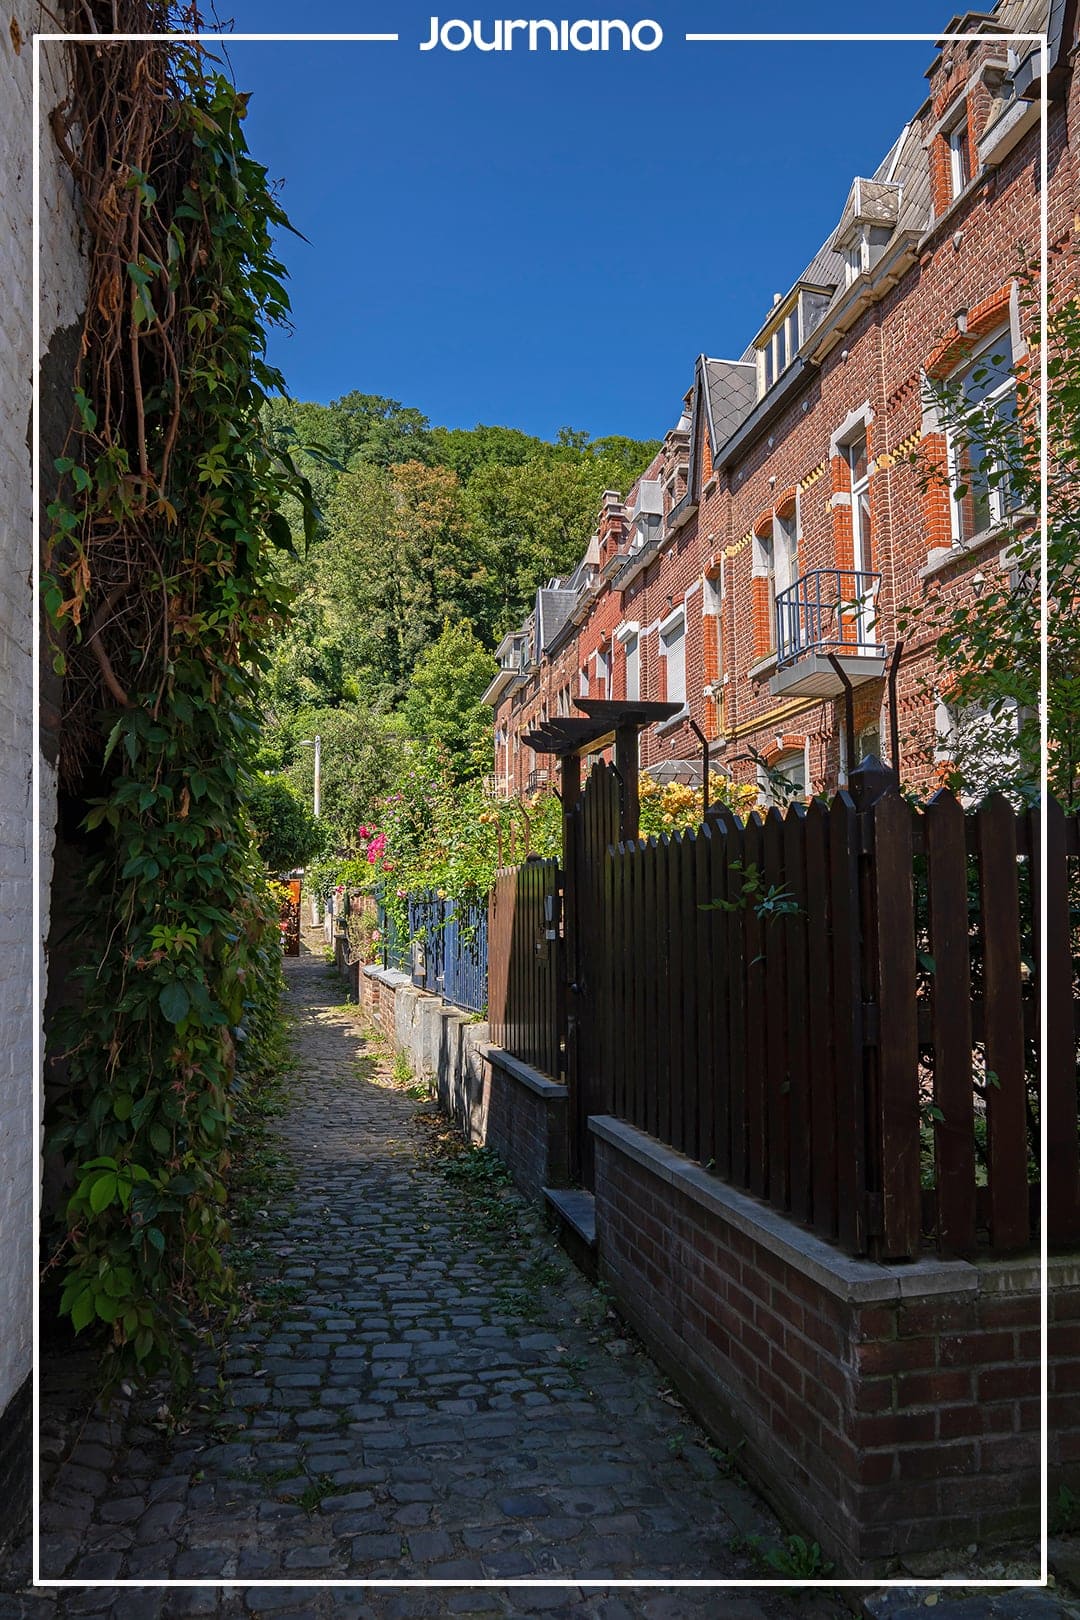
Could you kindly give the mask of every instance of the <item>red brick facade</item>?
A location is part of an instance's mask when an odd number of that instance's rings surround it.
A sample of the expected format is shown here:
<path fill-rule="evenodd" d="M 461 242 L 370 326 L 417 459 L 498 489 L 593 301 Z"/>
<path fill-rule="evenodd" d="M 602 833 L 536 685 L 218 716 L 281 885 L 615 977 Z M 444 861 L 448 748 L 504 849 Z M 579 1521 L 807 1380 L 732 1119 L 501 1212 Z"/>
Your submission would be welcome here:
<path fill-rule="evenodd" d="M 935 592 L 968 593 L 976 572 L 991 578 L 1003 568 L 1003 540 L 992 524 L 955 545 L 953 501 L 946 488 L 928 488 L 918 465 L 947 467 L 946 439 L 925 396 L 925 379 L 948 375 L 987 340 L 1010 338 L 1014 360 L 1023 362 L 1033 320 L 1022 261 L 1039 262 L 1039 106 L 1012 94 L 1007 43 L 947 36 L 928 74 L 931 94 L 876 177 L 855 186 L 840 226 L 799 285 L 828 303 L 782 375 L 725 416 L 712 442 L 710 388 L 724 407 L 722 371 L 751 376 L 755 347 L 736 363 L 699 360 L 683 419 L 624 503 L 607 496 L 589 566 L 559 586 L 576 592 L 572 614 L 540 646 L 536 613 L 520 634 L 530 639 L 527 668 L 493 684 L 499 791 L 525 792 L 546 782 L 551 764 L 519 741 L 540 719 L 572 710 L 585 678 L 591 695 L 627 696 L 628 654 L 637 658 L 639 697 L 672 698 L 670 642 L 682 619 L 686 716 L 643 734 L 641 765 L 701 757 L 691 718 L 711 738 L 711 767 L 743 782 L 756 779 L 760 760 L 804 750 L 807 793 L 835 790 L 842 776 L 843 703 L 776 671 L 774 598 L 780 588 L 858 566 L 873 581 L 872 607 L 858 622 L 887 658 L 899 638 L 897 611 Z M 1052 75 L 1048 107 L 1050 276 L 1055 299 L 1076 290 L 1076 95 L 1070 74 Z M 902 778 L 921 792 L 935 786 L 935 671 L 929 638 L 909 631 L 897 682 Z M 889 754 L 881 658 L 857 660 L 856 745 Z M 891 205 L 900 213 L 889 229 L 866 226 L 864 252 L 879 257 L 846 285 L 839 248 Z M 658 484 L 664 493 L 659 533 L 636 548 L 633 516 L 643 490 Z M 865 480 L 853 492 L 851 455 L 865 433 Z M 793 530 L 787 576 L 780 573 L 781 518 Z M 965 155 L 954 163 L 948 137 L 962 124 Z M 993 17 L 1006 33 L 1017 9 L 1005 0 Z M 845 641 L 857 633 L 850 610 L 837 616 Z"/>

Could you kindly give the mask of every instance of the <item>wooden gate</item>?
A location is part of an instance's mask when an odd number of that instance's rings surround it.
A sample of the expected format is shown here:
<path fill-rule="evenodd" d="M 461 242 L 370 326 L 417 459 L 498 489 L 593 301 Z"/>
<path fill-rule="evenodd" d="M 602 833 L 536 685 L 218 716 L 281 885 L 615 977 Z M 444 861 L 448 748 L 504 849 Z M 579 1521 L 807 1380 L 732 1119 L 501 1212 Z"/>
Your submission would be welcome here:
<path fill-rule="evenodd" d="M 593 1185 L 593 1155 L 588 1123 L 589 1115 L 611 1113 L 609 1069 L 603 1058 L 610 1035 L 604 1015 L 611 1002 L 601 991 L 615 943 L 609 936 L 613 915 L 605 900 L 605 885 L 609 877 L 608 851 L 619 842 L 622 807 L 622 783 L 616 767 L 601 763 L 594 767 L 572 814 L 572 837 L 568 839 L 566 885 L 567 1073 L 570 1092 L 570 1131 L 569 1154 L 571 1175 L 590 1191 Z"/>

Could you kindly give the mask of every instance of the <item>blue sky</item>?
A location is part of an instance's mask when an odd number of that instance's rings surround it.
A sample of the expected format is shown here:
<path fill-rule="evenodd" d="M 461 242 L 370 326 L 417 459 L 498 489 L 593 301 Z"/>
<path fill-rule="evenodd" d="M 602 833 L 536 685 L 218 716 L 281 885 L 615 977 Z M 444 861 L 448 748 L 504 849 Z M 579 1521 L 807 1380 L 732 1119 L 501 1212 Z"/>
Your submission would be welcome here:
<path fill-rule="evenodd" d="M 774 293 L 788 288 L 835 225 L 854 174 L 872 172 L 924 95 L 931 43 L 684 43 L 687 30 L 840 31 L 874 27 L 864 4 L 663 4 L 605 14 L 658 19 L 665 43 L 652 54 L 420 52 L 430 32 L 431 4 L 330 0 L 217 0 L 238 31 L 397 31 L 400 44 L 231 43 L 227 50 L 239 85 L 253 93 L 247 126 L 252 151 L 284 185 L 283 202 L 310 245 L 286 235 L 281 248 L 291 274 L 295 332 L 273 336 L 270 353 L 297 398 L 327 400 L 352 389 L 394 396 L 448 427 L 503 422 L 550 438 L 565 423 L 598 435 L 660 436 L 676 421 L 698 352 L 737 357 L 762 322 Z M 906 0 L 899 28 L 911 32 L 939 30 L 951 15 L 946 4 Z M 535 15 L 579 15 L 567 6 Z"/>

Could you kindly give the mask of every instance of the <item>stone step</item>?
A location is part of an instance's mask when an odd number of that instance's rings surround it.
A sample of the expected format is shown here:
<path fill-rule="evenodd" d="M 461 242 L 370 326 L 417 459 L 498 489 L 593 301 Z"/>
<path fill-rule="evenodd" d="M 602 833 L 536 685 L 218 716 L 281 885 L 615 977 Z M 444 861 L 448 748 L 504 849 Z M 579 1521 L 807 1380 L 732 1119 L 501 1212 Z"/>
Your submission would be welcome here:
<path fill-rule="evenodd" d="M 554 1220 L 559 1241 L 578 1268 L 591 1278 L 596 1277 L 596 1237 L 595 1200 L 592 1194 L 581 1188 L 556 1188 L 544 1187 L 542 1190 L 550 1213 Z"/>

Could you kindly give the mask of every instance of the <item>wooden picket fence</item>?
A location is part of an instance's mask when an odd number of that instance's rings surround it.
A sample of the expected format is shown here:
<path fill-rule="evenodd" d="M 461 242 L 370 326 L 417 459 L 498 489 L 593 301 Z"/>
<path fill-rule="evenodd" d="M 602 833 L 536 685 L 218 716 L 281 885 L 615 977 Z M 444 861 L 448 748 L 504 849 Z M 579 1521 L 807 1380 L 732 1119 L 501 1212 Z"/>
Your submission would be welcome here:
<path fill-rule="evenodd" d="M 968 812 L 946 791 L 918 807 L 891 791 L 860 811 L 849 794 L 742 820 L 721 808 L 697 831 L 613 846 L 610 839 L 612 779 L 594 772 L 579 811 L 580 827 L 601 829 L 603 848 L 577 841 L 565 900 L 571 1075 L 591 1113 L 610 1112 L 691 1157 L 853 1254 L 909 1258 L 930 1242 L 949 1255 L 1019 1251 L 1037 1237 L 1038 1181 L 1046 1170 L 1050 1244 L 1080 1242 L 1080 1159 L 1077 1124 L 1077 978 L 1080 961 L 1080 822 L 1050 804 L 1042 887 L 1039 812 L 1018 813 L 999 795 Z M 567 1022 L 553 955 L 536 955 L 546 895 L 559 885 L 554 863 L 501 874 L 491 903 L 490 958 L 493 1039 L 549 1074 L 559 1074 Z M 1047 1112 L 1048 1163 L 1039 1165 L 1040 1108 Z M 1046 958 L 1040 956 L 1040 909 L 1046 898 Z M 1039 1055 L 1046 1050 L 1045 1088 L 1038 1089 Z"/>
<path fill-rule="evenodd" d="M 488 1019 L 491 1041 L 545 1074 L 557 1079 L 563 1072 L 563 979 L 560 922 L 561 884 L 557 861 L 530 860 L 520 867 L 499 871 L 489 898 L 488 929 Z"/>
<path fill-rule="evenodd" d="M 928 1238 L 950 1254 L 1021 1250 L 1034 1239 L 1038 1174 L 1038 1051 L 1046 1041 L 1049 1237 L 1056 1245 L 1080 1240 L 1080 1163 L 1077 1146 L 1076 1005 L 1079 827 L 1053 804 L 1049 816 L 1047 961 L 1039 962 L 1038 814 L 1017 815 L 1000 795 L 969 814 L 945 791 L 920 808 L 891 793 L 860 815 L 848 795 L 741 821 L 723 810 L 697 832 L 614 849 L 607 861 L 606 971 L 594 990 L 607 1065 L 604 1087 L 614 1112 L 856 1254 L 911 1258 Z M 1039 1030 L 1039 979 L 1047 991 L 1046 1029 Z"/>

